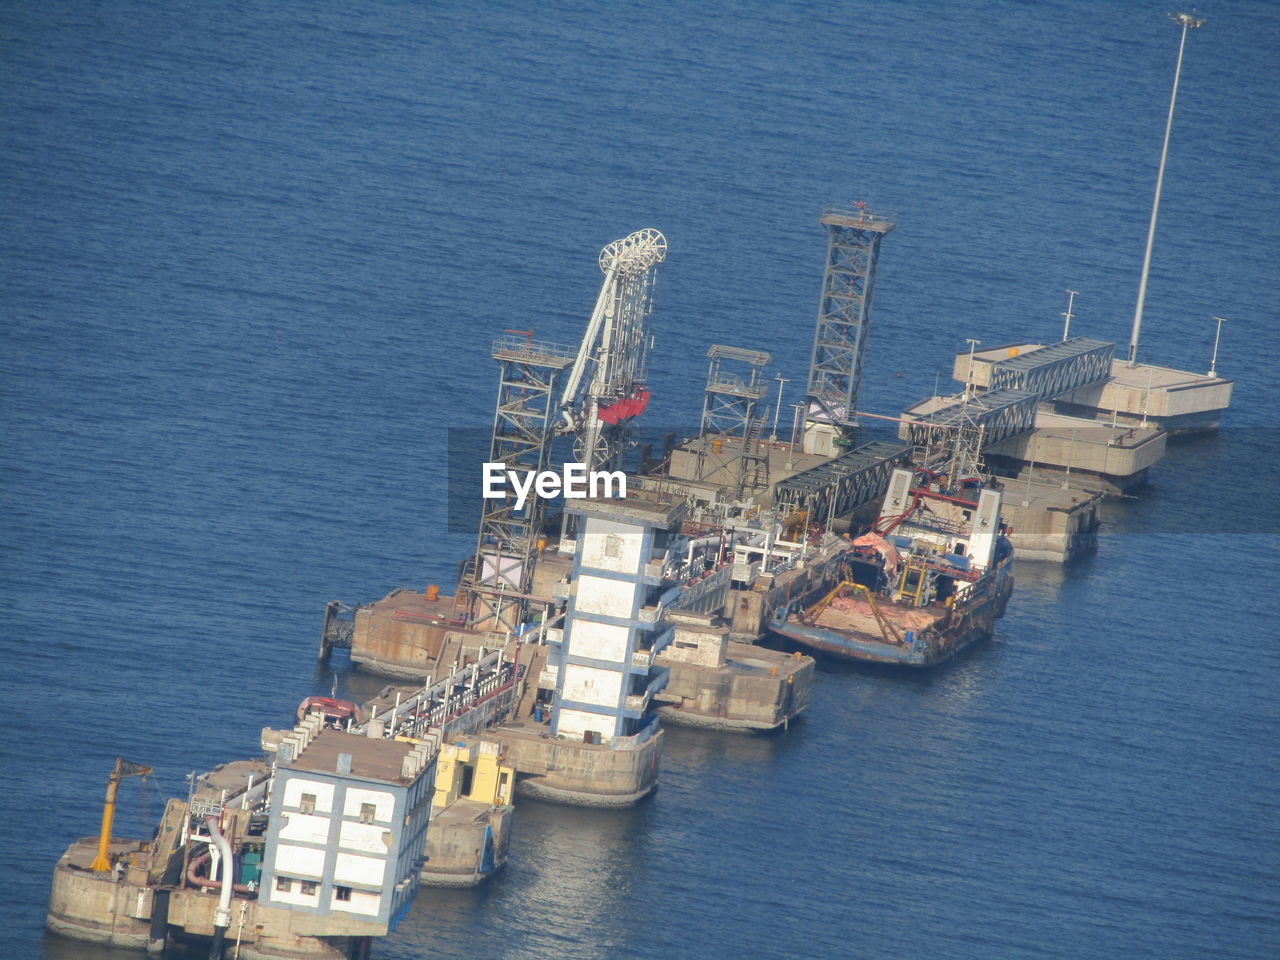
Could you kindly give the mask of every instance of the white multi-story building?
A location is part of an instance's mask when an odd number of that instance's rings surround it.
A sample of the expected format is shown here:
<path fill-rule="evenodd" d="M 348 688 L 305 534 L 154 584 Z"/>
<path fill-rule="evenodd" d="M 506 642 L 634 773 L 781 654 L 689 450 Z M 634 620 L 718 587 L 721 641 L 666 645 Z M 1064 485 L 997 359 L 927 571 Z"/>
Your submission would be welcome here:
<path fill-rule="evenodd" d="M 577 515 L 579 524 L 563 642 L 560 648 L 552 733 L 572 738 L 599 738 L 596 742 L 612 742 L 642 733 L 656 719 L 649 711 L 652 697 L 666 682 L 667 668 L 654 665 L 654 656 L 669 642 L 673 627 L 661 621 L 661 611 L 682 589 L 664 576 L 664 568 L 685 504 L 638 491 L 623 499 L 602 498 L 566 501 L 565 511 Z"/>
<path fill-rule="evenodd" d="M 437 751 L 433 745 L 371 738 L 324 728 L 314 735 L 281 742 L 271 795 L 260 900 L 270 906 L 369 921 L 368 935 L 382 935 L 392 929 L 408 908 L 416 892 L 432 798 Z"/>

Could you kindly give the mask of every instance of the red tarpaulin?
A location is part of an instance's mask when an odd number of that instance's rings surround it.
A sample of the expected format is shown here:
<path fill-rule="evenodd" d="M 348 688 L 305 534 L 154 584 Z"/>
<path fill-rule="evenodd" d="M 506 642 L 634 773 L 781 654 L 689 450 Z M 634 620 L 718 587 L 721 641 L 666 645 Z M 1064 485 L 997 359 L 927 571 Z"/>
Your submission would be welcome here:
<path fill-rule="evenodd" d="M 636 416 L 643 412 L 646 408 L 651 395 L 646 389 L 640 388 L 633 396 L 624 398 L 598 410 L 598 419 L 610 424 L 616 424 L 623 420 Z"/>

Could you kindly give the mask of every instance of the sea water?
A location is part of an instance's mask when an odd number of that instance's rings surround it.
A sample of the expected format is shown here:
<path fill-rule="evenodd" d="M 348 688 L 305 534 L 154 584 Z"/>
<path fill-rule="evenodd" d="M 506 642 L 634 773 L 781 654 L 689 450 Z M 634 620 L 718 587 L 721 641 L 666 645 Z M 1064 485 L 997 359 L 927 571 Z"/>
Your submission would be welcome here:
<path fill-rule="evenodd" d="M 6 720 L 0 800 L 0 957 L 134 957 L 42 933 L 51 869 L 69 841 L 96 833 L 105 778 L 116 755 L 156 767 L 153 780 L 124 783 L 118 834 L 140 835 L 191 771 L 255 753 L 261 725 L 287 725 L 300 698 L 332 689 L 366 696 L 383 681 L 314 662 L 324 602 L 375 600 L 396 586 L 451 585 L 472 538 L 446 515 L 448 429 L 488 429 L 497 384 L 489 341 L 506 329 L 576 343 L 600 285 L 599 247 L 644 226 L 663 230 L 671 251 L 657 271 L 649 426 L 694 425 L 711 343 L 767 350 L 784 385 L 783 430 L 806 374 L 825 246 L 821 205 L 859 201 L 900 216 L 882 249 L 861 406 L 890 415 L 949 381 L 950 358 L 972 337 L 987 345 L 1059 337 L 1068 289 L 1078 290 L 1072 333 L 1127 342 L 1179 35 L 1159 4 L 592 3 L 223 3 L 46 1 L 0 8 L 2 506 L 0 683 Z M 660 790 L 631 811 L 586 811 L 521 801 L 510 866 L 478 891 L 426 891 L 375 955 L 388 958 L 1261 957 L 1280 954 L 1277 570 L 1275 395 L 1280 246 L 1280 10 L 1267 2 L 1216 3 L 1187 41 L 1140 356 L 1178 369 L 1207 370 L 1217 316 L 1226 317 L 1217 370 L 1236 382 L 1234 402 L 1217 437 L 1174 442 L 1136 501 L 1109 502 L 1097 554 L 1070 565 L 1018 563 L 1016 594 L 992 641 L 935 673 L 908 676 L 820 661 L 810 711 L 784 735 L 755 737 L 668 730 Z"/>

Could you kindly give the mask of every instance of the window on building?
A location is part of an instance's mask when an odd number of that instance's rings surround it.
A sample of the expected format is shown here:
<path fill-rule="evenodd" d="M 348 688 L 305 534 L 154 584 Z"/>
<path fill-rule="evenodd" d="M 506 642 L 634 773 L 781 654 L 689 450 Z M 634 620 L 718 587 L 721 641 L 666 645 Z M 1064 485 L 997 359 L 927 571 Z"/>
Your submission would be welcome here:
<path fill-rule="evenodd" d="M 277 891 L 284 892 L 290 892 L 292 889 L 292 879 L 284 876 L 277 876 L 275 886 Z"/>
<path fill-rule="evenodd" d="M 301 796 L 299 806 L 301 813 L 310 814 L 315 812 L 317 798 L 315 794 L 303 793 Z"/>
<path fill-rule="evenodd" d="M 361 803 L 360 818 L 361 822 L 366 824 L 374 822 L 376 814 L 376 805 L 372 803 Z"/>
<path fill-rule="evenodd" d="M 317 885 L 315 882 L 303 881 L 301 884 L 300 890 L 303 895 L 312 896 L 316 894 Z"/>
<path fill-rule="evenodd" d="M 347 902 L 351 900 L 352 891 L 350 887 L 344 886 L 335 886 L 334 891 L 334 896 L 336 901 Z"/>

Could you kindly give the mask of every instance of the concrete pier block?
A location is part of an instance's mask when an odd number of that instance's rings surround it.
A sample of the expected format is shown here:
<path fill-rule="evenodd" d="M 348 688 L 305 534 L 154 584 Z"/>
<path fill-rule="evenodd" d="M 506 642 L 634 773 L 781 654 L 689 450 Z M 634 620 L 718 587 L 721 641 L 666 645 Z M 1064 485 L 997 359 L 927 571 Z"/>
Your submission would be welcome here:
<path fill-rule="evenodd" d="M 1032 483 L 1019 479 L 1004 481 L 1002 510 L 1003 520 L 1013 529 L 1009 537 L 1014 547 L 1014 558 L 1020 561 L 1031 560 L 1065 562 L 1091 552 L 1096 546 L 1102 496 L 1099 492 L 1063 488 L 1062 484 Z"/>
<path fill-rule="evenodd" d="M 485 738 L 500 740 L 507 750 L 507 760 L 517 771 L 517 793 L 568 805 L 607 807 L 629 806 L 644 798 L 657 786 L 663 733 L 660 729 L 652 729 L 640 738 L 617 738 L 624 743 L 636 741 L 619 750 L 610 746 L 548 736 L 546 725 L 516 720 L 486 731 Z"/>
<path fill-rule="evenodd" d="M 676 625 L 672 642 L 655 660 L 669 671 L 667 686 L 657 696 L 660 715 L 665 722 L 722 730 L 763 731 L 783 726 L 809 706 L 814 660 L 806 656 L 796 656 L 728 639 L 729 625 L 711 615 L 674 611 L 669 616 Z M 754 599 L 753 608 L 762 609 L 763 593 L 740 591 L 739 602 Z"/>
<path fill-rule="evenodd" d="M 87 868 L 96 851 L 97 838 L 84 838 L 71 845 L 55 867 L 46 926 L 53 932 L 71 939 L 144 950 L 150 942 L 150 908 L 152 891 L 146 885 L 127 882 L 114 871 L 95 872 Z M 111 844 L 110 857 L 117 860 L 141 849 L 142 843 L 135 841 L 116 841 Z"/>

